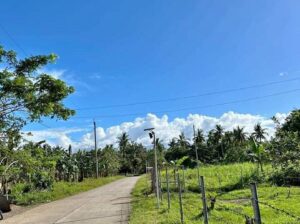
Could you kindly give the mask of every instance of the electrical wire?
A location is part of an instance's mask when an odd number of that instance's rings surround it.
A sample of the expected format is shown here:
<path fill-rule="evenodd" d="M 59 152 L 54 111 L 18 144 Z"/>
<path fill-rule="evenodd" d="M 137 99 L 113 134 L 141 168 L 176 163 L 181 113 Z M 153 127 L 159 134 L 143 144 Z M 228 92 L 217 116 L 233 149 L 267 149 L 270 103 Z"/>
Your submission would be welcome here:
<path fill-rule="evenodd" d="M 16 46 L 16 47 L 20 49 L 24 55 L 24 56 L 28 56 L 27 52 L 24 50 L 24 49 L 15 39 L 6 29 L 0 22 L 0 27 L 2 30 L 11 40 Z"/>
<path fill-rule="evenodd" d="M 155 114 L 162 113 L 169 113 L 182 111 L 186 111 L 196 109 L 201 109 L 214 107 L 228 105 L 233 104 L 246 102 L 258 100 L 276 96 L 283 95 L 291 93 L 300 91 L 299 87 L 298 89 L 296 89 L 285 91 L 275 93 L 262 96 L 252 97 L 244 99 L 239 100 L 229 101 L 221 103 L 207 105 L 194 107 L 178 108 L 180 109 L 168 110 L 158 111 L 133 113 L 124 114 L 104 115 L 94 116 L 94 118 L 111 118 L 120 117 L 137 116 L 141 116 L 148 113 L 157 113 Z M 90 118 L 90 116 L 75 116 L 76 119 Z"/>
<path fill-rule="evenodd" d="M 300 77 L 295 77 L 297 78 L 287 79 L 285 80 L 268 82 L 255 85 L 248 86 L 236 88 L 208 92 L 199 94 L 186 96 L 170 98 L 154 100 L 145 101 L 129 103 L 125 104 L 118 104 L 102 106 L 89 107 L 81 108 L 75 108 L 75 110 L 87 110 L 102 109 L 111 108 L 124 107 L 140 105 L 151 104 L 155 103 L 168 102 L 182 100 L 195 98 L 207 96 L 216 95 L 240 91 L 256 88 L 259 88 L 274 85 L 279 84 L 296 81 L 300 80 Z"/>

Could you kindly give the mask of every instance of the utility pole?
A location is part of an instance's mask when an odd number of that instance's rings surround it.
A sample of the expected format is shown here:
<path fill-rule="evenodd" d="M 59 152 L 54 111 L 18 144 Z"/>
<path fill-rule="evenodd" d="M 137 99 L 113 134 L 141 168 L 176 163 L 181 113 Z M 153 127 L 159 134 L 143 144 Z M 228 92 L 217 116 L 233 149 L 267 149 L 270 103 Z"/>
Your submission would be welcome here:
<path fill-rule="evenodd" d="M 196 156 L 197 168 L 197 173 L 198 181 L 200 189 L 201 190 L 200 178 L 199 163 L 198 154 L 196 138 L 195 126 L 193 124 L 193 128 L 194 142 L 194 147 Z"/>
<path fill-rule="evenodd" d="M 156 181 L 155 179 L 156 183 L 156 188 L 157 204 L 158 209 L 160 206 L 159 197 L 159 193 L 158 178 L 158 168 L 157 159 L 156 144 L 156 137 L 154 131 L 153 133 L 153 144 L 155 160 L 155 171 Z"/>
<path fill-rule="evenodd" d="M 150 140 L 151 139 L 153 139 L 153 143 L 154 157 L 154 164 L 155 162 L 154 168 L 155 178 L 156 192 L 157 204 L 157 208 L 161 207 L 160 206 L 159 191 L 158 174 L 158 164 L 157 160 L 156 143 L 156 138 L 154 130 L 153 132 L 154 128 L 146 128 L 148 129 L 144 129 L 144 131 L 148 131 L 149 133 Z"/>
<path fill-rule="evenodd" d="M 97 146 L 97 142 L 96 129 L 96 124 L 95 119 L 93 123 L 94 125 L 94 141 L 95 153 L 96 169 L 96 178 L 100 177 L 99 176 L 98 160 Z"/>

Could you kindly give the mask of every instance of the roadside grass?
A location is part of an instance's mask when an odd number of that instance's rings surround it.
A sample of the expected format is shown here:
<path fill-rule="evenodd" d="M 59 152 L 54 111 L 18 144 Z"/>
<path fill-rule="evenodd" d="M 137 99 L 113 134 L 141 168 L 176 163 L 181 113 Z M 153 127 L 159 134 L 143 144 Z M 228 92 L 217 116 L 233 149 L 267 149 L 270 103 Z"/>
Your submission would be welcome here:
<path fill-rule="evenodd" d="M 12 196 L 17 205 L 31 205 L 41 203 L 48 202 L 60 199 L 77 194 L 78 193 L 90 190 L 101 186 L 109 183 L 116 180 L 123 178 L 122 176 L 113 176 L 111 177 L 105 177 L 97 179 L 91 178 L 85 179 L 81 182 L 55 182 L 51 190 L 39 191 L 31 191 L 27 193 L 23 193 L 24 184 L 17 184 L 12 190 Z"/>
<path fill-rule="evenodd" d="M 206 196 L 208 199 L 208 207 L 210 207 L 210 202 L 209 198 L 216 195 L 216 201 L 214 209 L 209 211 L 209 223 L 212 224 L 228 223 L 233 224 L 245 223 L 245 216 L 254 217 L 251 202 L 251 192 L 248 184 L 253 181 L 258 181 L 258 192 L 259 200 L 277 208 L 285 210 L 296 216 L 300 217 L 300 208 L 299 204 L 300 196 L 300 187 L 283 187 L 273 186 L 267 181 L 272 167 L 266 164 L 264 175 L 257 175 L 257 169 L 255 164 L 247 163 L 240 164 L 209 166 L 201 167 L 199 174 L 205 176 Z M 159 209 L 156 208 L 156 200 L 154 194 L 150 194 L 150 177 L 145 175 L 137 183 L 133 192 L 132 213 L 130 219 L 130 224 L 135 224 L 142 223 L 146 224 L 155 223 L 162 223 L 171 224 L 180 223 L 180 217 L 178 195 L 177 189 L 174 183 L 171 183 L 171 209 L 168 211 L 166 187 L 163 183 L 163 199 Z M 185 186 L 186 190 L 183 194 L 184 223 L 189 224 L 203 223 L 202 212 L 202 202 L 198 184 L 197 173 L 197 169 L 189 169 L 185 171 Z M 282 212 L 277 211 L 264 204 L 260 204 L 261 215 L 263 223 L 270 224 L 293 224 L 300 223 L 300 221 Z M 173 171 L 169 171 L 170 181 L 174 181 Z M 162 172 L 161 182 L 165 181 L 165 173 Z M 182 171 L 180 171 L 181 180 L 183 176 Z"/>

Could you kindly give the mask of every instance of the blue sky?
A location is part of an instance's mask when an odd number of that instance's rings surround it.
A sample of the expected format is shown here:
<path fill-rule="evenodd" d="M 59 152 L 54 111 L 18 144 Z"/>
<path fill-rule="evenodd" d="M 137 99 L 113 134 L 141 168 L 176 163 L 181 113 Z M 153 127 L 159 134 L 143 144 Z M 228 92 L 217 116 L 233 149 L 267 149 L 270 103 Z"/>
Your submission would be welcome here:
<path fill-rule="evenodd" d="M 77 109 L 157 100 L 194 95 L 209 92 L 242 87 L 300 77 L 300 13 L 300 1 L 269 1 L 255 0 L 251 1 L 231 0 L 227 1 L 203 0 L 181 1 L 177 0 L 151 1 L 138 0 L 118 1 L 79 0 L 65 1 L 23 1 L 11 0 L 1 3 L 0 24 L 0 43 L 7 48 L 16 50 L 22 58 L 25 53 L 29 55 L 53 53 L 60 55 L 57 63 L 46 68 L 51 73 L 55 73 L 76 88 L 76 92 L 66 100 L 66 105 Z M 175 110 L 179 108 L 197 107 L 262 96 L 298 88 L 300 80 L 275 85 L 235 92 L 160 103 L 155 103 L 124 107 L 100 108 L 89 110 L 78 110 L 77 115 L 66 122 L 45 119 L 43 123 L 52 128 L 77 128 L 90 129 L 91 122 L 94 117 L 102 128 L 106 128 L 135 119 L 137 115 L 106 118 L 100 117 L 104 115 L 129 114 L 138 114 L 142 117 L 151 112 Z M 247 113 L 269 117 L 278 112 L 285 113 L 298 106 L 300 91 L 253 101 L 206 108 L 199 108 L 169 113 L 155 113 L 159 116 L 167 114 L 170 120 L 180 117 L 186 117 L 191 113 L 218 117 L 227 112 Z M 27 129 L 37 130 L 47 128 L 40 125 L 30 125 Z M 71 135 L 76 138 L 83 134 L 75 132 Z"/>

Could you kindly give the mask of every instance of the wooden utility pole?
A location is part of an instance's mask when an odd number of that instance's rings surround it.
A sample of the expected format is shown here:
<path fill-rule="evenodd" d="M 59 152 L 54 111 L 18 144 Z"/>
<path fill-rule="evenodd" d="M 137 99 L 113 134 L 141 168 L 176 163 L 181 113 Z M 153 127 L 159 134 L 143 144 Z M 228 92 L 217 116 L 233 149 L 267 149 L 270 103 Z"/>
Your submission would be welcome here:
<path fill-rule="evenodd" d="M 94 141 L 95 153 L 96 169 L 96 178 L 100 177 L 99 176 L 98 160 L 97 146 L 97 142 L 96 129 L 96 124 L 95 119 L 93 123 L 94 125 Z"/>
<path fill-rule="evenodd" d="M 200 177 L 199 164 L 198 151 L 197 147 L 196 134 L 195 127 L 193 124 L 193 128 L 194 144 L 195 153 L 197 165 L 197 173 L 199 188 L 201 192 L 201 186 Z"/>

